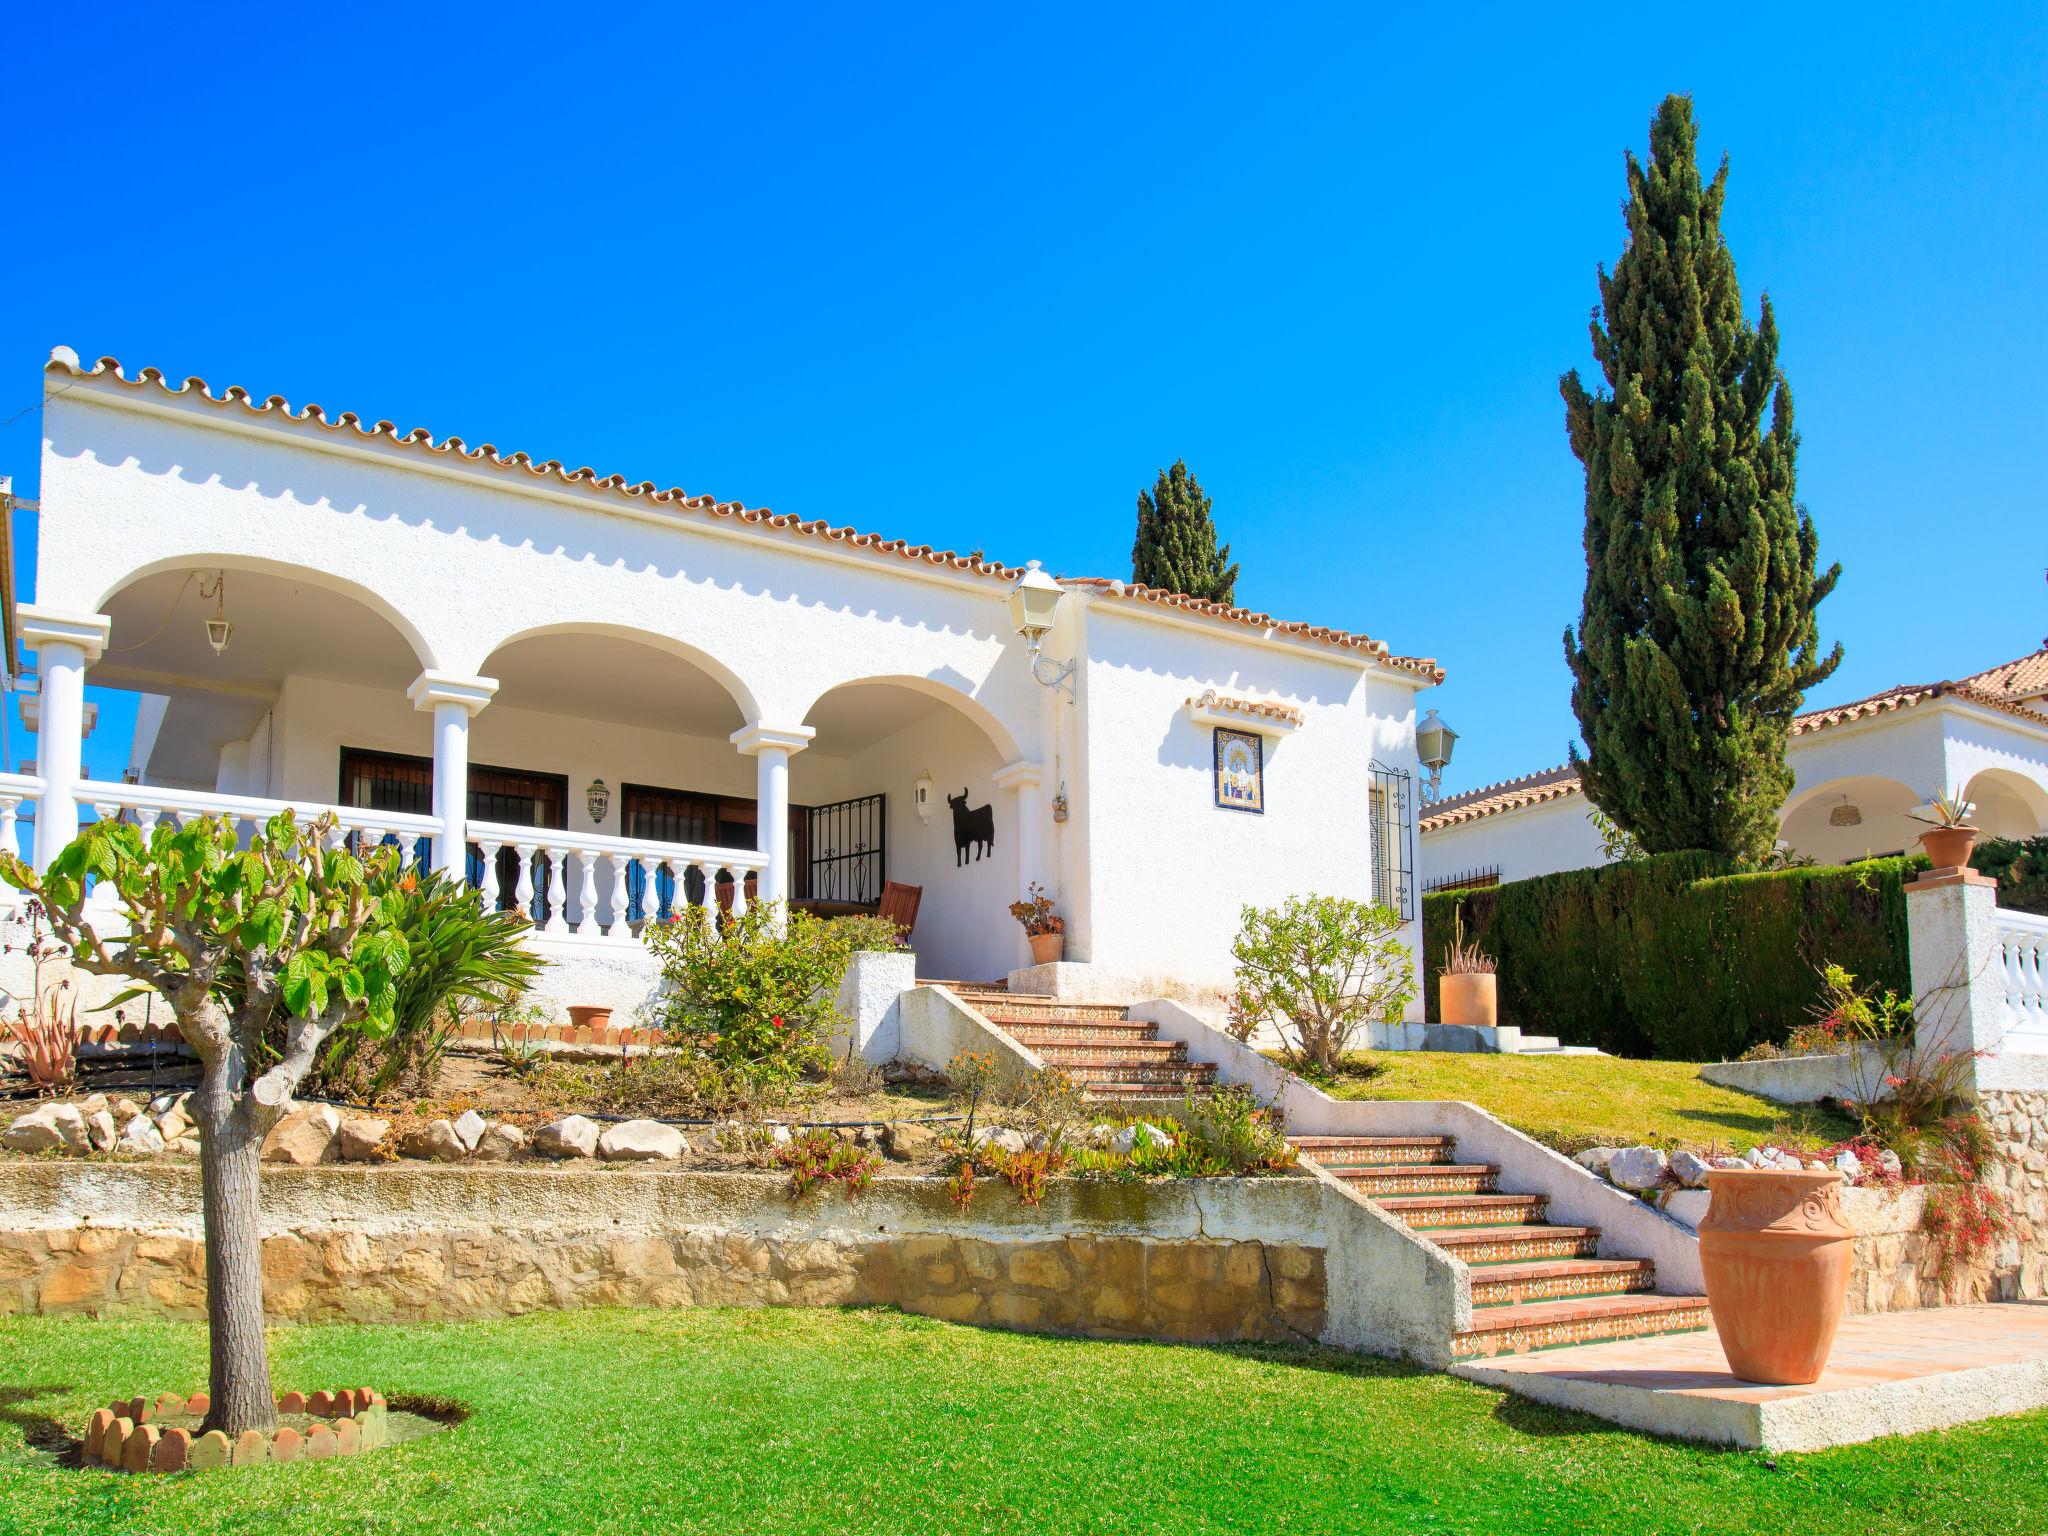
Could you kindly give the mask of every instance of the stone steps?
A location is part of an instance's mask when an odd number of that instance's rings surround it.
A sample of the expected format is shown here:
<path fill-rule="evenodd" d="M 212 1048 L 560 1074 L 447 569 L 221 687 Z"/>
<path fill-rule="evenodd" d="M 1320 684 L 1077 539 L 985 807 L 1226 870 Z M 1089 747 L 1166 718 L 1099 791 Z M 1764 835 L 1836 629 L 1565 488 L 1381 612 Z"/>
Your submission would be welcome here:
<path fill-rule="evenodd" d="M 1020 1043 L 1029 1047 L 1049 1062 L 1092 1060 L 1108 1054 L 1119 1060 L 1173 1062 L 1185 1062 L 1186 1046 L 1181 1042 L 1142 1038 L 1120 1039 L 1071 1039 L 1061 1035 L 1048 1039 L 1042 1037 L 1053 1032 L 1019 1028 L 1007 1032 Z"/>
<path fill-rule="evenodd" d="M 1078 1083 L 1090 1099 L 1121 1104 L 1178 1102 L 1188 1090 L 1212 1087 L 1218 1073 L 1213 1063 L 1188 1061 L 1185 1043 L 1159 1040 L 1156 1026 L 1128 1018 L 1125 1006 L 1109 1004 L 1060 1002 L 1054 999 L 974 988 L 955 988 L 956 994 L 997 1028 Z"/>
<path fill-rule="evenodd" d="M 1345 1185 L 1467 1266 L 1473 1314 L 1470 1326 L 1447 1341 L 1455 1359 L 1474 1359 L 1600 1340 L 1633 1338 L 1705 1327 L 1707 1320 L 1705 1297 L 1655 1295 L 1655 1264 L 1643 1258 L 1600 1257 L 1598 1228 L 1549 1224 L 1547 1196 L 1499 1191 L 1497 1165 L 1459 1163 L 1454 1138 L 1295 1137 L 1301 1155 L 1344 1181 Z"/>

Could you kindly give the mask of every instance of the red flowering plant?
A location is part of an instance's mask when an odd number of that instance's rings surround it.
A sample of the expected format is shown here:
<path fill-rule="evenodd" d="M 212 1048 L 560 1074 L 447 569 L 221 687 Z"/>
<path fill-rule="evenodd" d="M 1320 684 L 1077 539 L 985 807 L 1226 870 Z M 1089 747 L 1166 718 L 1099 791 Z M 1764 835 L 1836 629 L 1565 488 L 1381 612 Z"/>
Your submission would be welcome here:
<path fill-rule="evenodd" d="M 842 976 L 856 951 L 901 949 L 894 926 L 878 918 L 825 919 L 759 902 L 711 929 L 696 921 L 650 925 L 645 933 L 663 972 L 661 1019 L 672 1045 L 693 1052 L 730 1076 L 766 1086 L 788 1086 L 830 1067 L 830 1040 L 847 1028 L 835 1000 Z"/>

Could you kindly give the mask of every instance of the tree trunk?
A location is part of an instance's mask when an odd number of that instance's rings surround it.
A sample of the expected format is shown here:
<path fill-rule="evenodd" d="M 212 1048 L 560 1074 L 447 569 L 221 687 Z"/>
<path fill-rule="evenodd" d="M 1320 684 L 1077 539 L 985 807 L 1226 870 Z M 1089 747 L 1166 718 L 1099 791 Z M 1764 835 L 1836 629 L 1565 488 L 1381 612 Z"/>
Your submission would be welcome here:
<path fill-rule="evenodd" d="M 259 1189 L 261 1137 L 230 1084 L 239 1064 L 236 1051 L 226 1060 L 208 1063 L 204 1084 L 192 1101 L 200 1128 L 210 1357 L 209 1385 L 211 1404 L 202 1429 L 221 1429 L 232 1438 L 249 1429 L 268 1429 L 276 1424 L 264 1329 Z"/>

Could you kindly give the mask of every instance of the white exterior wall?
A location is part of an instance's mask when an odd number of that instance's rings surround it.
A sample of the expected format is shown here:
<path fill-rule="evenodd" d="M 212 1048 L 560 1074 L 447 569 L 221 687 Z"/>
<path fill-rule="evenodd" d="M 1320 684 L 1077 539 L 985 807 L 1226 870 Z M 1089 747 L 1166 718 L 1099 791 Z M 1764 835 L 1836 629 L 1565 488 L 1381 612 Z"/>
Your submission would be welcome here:
<path fill-rule="evenodd" d="M 1223 988 L 1240 906 L 1309 891 L 1372 896 L 1367 767 L 1374 758 L 1412 773 L 1415 676 L 1383 668 L 1363 653 L 1070 591 L 1045 651 L 1080 662 L 1074 699 L 1038 684 L 1006 611 L 1004 583 L 838 542 L 760 529 L 599 489 L 220 404 L 97 380 L 76 379 L 46 403 L 36 603 L 88 615 L 143 575 L 220 568 L 324 587 L 370 607 L 404 636 L 423 672 L 488 676 L 492 655 L 517 638 L 577 633 L 619 636 L 665 650 L 720 681 L 749 725 L 794 729 L 830 689 L 865 680 L 909 685 L 950 705 L 857 753 L 835 756 L 823 738 L 790 760 L 790 797 L 801 804 L 886 792 L 891 878 L 925 887 L 916 938 L 921 974 L 991 979 L 1026 959 L 1025 938 L 1004 909 L 1035 875 L 1070 919 L 1071 957 L 1182 995 Z M 469 761 L 566 775 L 571 830 L 589 830 L 583 791 L 598 776 L 615 791 L 604 832 L 618 834 L 617 788 L 627 782 L 755 797 L 755 765 L 719 733 L 693 736 L 539 713 L 506 695 L 480 708 L 470 728 Z M 221 745 L 210 789 L 325 803 L 336 797 L 343 746 L 431 755 L 431 721 L 398 691 L 294 674 L 247 739 Z M 1218 810 L 1212 801 L 1210 731 L 1189 721 L 1184 701 L 1206 689 L 1295 703 L 1307 718 L 1298 732 L 1268 742 L 1265 816 Z M 928 826 L 915 818 L 910 785 L 927 768 L 945 792 L 995 808 L 994 855 L 956 867 L 951 814 L 941 799 Z M 1064 787 L 1072 819 L 1055 825 L 1051 807 Z"/>
<path fill-rule="evenodd" d="M 1590 818 L 1590 804 L 1581 792 L 1426 833 L 1420 841 L 1424 885 L 1497 865 L 1503 883 L 1568 869 L 1590 867 L 1607 862 L 1601 839 Z"/>
<path fill-rule="evenodd" d="M 1414 773 L 1414 690 L 1329 653 L 1273 646 L 1249 648 L 1226 637 L 1097 603 L 1087 610 L 1081 734 L 1085 740 L 1085 879 L 1094 896 L 1068 955 L 1140 981 L 1147 989 L 1183 996 L 1225 988 L 1230 980 L 1229 948 L 1245 904 L 1272 905 L 1292 895 L 1314 893 L 1373 899 L 1369 791 L 1372 760 Z M 1213 799 L 1213 729 L 1192 723 L 1185 701 L 1208 690 L 1293 704 L 1305 717 L 1298 729 L 1264 739 L 1265 814 L 1217 808 Z M 1419 940 L 1419 924 L 1410 922 L 1403 935 L 1412 948 Z"/>

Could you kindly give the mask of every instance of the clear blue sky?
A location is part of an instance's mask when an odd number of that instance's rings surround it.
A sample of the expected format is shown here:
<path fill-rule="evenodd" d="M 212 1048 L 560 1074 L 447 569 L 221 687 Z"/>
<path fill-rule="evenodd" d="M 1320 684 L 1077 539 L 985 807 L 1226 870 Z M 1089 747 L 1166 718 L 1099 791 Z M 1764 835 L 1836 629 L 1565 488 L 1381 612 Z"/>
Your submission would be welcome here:
<path fill-rule="evenodd" d="M 1817 702 L 1971 670 L 2031 649 L 2048 633 L 2048 173 L 2048 8 L 1598 9 L 1584 20 L 1468 10 L 1439 23 L 1352 5 L 1318 8 L 1140 7 L 668 7 L 642 20 L 500 5 L 460 23 L 415 9 L 14 7 L 0 29 L 9 227 L 0 255 L 0 419 L 34 403 L 52 343 L 735 499 L 1067 571 L 1127 575 L 1135 491 L 1183 455 L 1213 495 L 1251 606 L 1358 629 L 1446 662 L 1452 680 L 1427 698 L 1465 734 L 1447 790 L 1558 762 L 1573 731 L 1559 637 L 1580 599 L 1581 479 L 1565 441 L 1557 375 L 1585 365 L 1595 267 L 1621 248 L 1622 160 L 1668 89 L 1693 93 L 1706 152 L 1734 160 L 1727 226 L 1750 306 L 1771 291 L 1804 437 L 1800 489 L 1845 577 L 1821 620 L 1849 657 Z M 0 429 L 0 469 L 34 492 L 37 414 Z M 125 713 L 112 708 L 91 755 L 102 773 L 125 758 Z"/>

